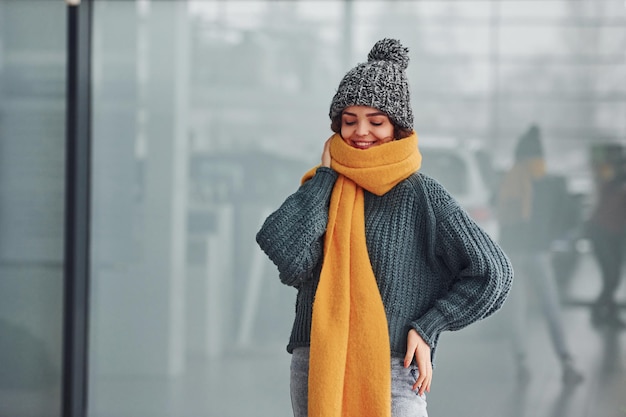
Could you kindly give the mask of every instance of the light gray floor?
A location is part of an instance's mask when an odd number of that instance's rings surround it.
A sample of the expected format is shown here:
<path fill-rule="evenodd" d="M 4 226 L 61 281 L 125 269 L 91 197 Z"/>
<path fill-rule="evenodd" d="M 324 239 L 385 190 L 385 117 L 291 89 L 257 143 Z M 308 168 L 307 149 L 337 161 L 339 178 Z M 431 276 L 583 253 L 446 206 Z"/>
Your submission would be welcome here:
<path fill-rule="evenodd" d="M 551 347 L 545 323 L 537 308 L 533 309 L 529 327 L 531 380 L 526 386 L 517 382 L 509 339 L 505 337 L 507 324 L 501 314 L 461 331 L 444 334 L 441 339 L 431 392 L 428 396 L 429 416 L 437 417 L 626 417 L 626 331 L 602 331 L 591 327 L 587 302 L 592 300 L 599 288 L 598 268 L 590 257 L 586 255 L 565 293 L 564 317 L 567 324 L 567 336 L 580 369 L 585 375 L 585 380 L 574 388 L 562 385 L 559 365 Z M 282 343 L 274 345 L 264 344 L 245 351 L 233 352 L 215 360 L 190 360 L 188 371 L 177 379 L 113 380 L 99 379 L 90 407 L 90 417 L 200 417 L 204 416 L 227 417 L 291 417 L 288 387 L 289 357 Z M 620 288 L 620 300 L 626 300 L 626 282 Z M 626 309 L 621 309 L 622 317 L 626 318 Z M 285 329 L 285 341 L 289 332 Z"/>
<path fill-rule="evenodd" d="M 565 290 L 563 314 L 566 325 L 566 335 L 578 366 L 585 376 L 585 381 L 575 386 L 566 386 L 561 381 L 561 369 L 549 339 L 546 324 L 537 305 L 533 310 L 529 328 L 531 381 L 525 385 L 517 382 L 515 365 L 510 354 L 510 342 L 501 336 L 507 324 L 502 315 L 487 320 L 461 332 L 445 334 L 429 401 L 430 417 L 474 416 L 489 417 L 626 417 L 626 374 L 624 367 L 626 360 L 626 331 L 611 331 L 596 329 L 590 325 L 588 303 L 598 292 L 600 284 L 596 265 L 588 255 Z M 481 336 L 493 336 L 487 343 L 481 342 Z M 621 289 L 620 300 L 625 299 L 624 285 Z"/>

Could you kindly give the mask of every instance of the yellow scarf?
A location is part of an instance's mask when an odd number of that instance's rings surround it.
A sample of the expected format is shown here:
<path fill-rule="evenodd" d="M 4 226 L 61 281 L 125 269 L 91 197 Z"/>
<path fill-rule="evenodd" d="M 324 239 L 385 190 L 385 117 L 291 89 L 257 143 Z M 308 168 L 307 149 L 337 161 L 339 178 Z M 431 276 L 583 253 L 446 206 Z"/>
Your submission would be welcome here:
<path fill-rule="evenodd" d="M 414 131 L 410 137 L 394 141 L 365 150 L 356 149 L 345 143 L 337 133 L 333 136 L 330 143 L 331 167 L 340 174 L 332 191 L 324 249 L 324 261 L 314 303 L 311 336 L 308 400 L 308 417 L 389 417 L 391 413 L 391 385 L 389 336 L 385 311 L 368 255 L 365 236 L 364 203 L 364 189 L 381 196 L 420 168 L 421 158 L 417 145 L 417 137 Z M 304 175 L 303 182 L 314 176 L 317 166 Z"/>

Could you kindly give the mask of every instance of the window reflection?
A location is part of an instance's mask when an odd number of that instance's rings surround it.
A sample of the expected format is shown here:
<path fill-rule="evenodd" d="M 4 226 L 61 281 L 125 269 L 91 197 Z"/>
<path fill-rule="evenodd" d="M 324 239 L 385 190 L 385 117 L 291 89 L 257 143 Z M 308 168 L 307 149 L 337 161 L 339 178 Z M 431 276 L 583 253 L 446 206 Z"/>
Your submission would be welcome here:
<path fill-rule="evenodd" d="M 64 8 L 47 1 L 2 1 L 0 7 L 0 416 L 59 417 L 61 410 L 61 386 L 63 275 L 64 262 L 63 253 L 65 174 L 65 131 L 66 17 Z"/>
<path fill-rule="evenodd" d="M 596 131 L 625 135 L 614 102 L 622 103 L 624 70 L 615 45 L 605 40 L 578 50 L 576 36 L 594 42 L 588 28 L 573 24 L 591 13 L 562 1 L 552 2 L 548 11 L 486 2 L 342 1 L 262 1 L 230 2 L 205 0 L 184 2 L 146 0 L 139 2 L 96 2 L 94 11 L 93 236 L 90 389 L 89 415 L 230 415 L 289 416 L 287 340 L 292 318 L 294 293 L 278 283 L 275 268 L 260 253 L 253 240 L 261 220 L 299 185 L 300 176 L 319 161 L 323 140 L 330 136 L 328 108 L 336 82 L 355 58 L 364 56 L 374 39 L 391 35 L 407 41 L 416 64 L 410 66 L 417 128 L 424 157 L 423 168 L 446 186 L 482 226 L 498 236 L 491 202 L 499 173 L 507 167 L 518 131 L 533 118 L 545 122 L 549 165 L 565 176 L 569 187 L 586 198 L 590 193 L 585 147 Z M 468 146 L 441 149 L 441 137 L 454 138 Z M 618 12 L 613 1 L 605 0 L 602 9 L 607 16 Z M 480 330 L 501 342 L 496 328 Z M 586 54 L 596 46 L 602 56 L 592 59 Z M 467 335 L 475 344 L 482 337 Z M 242 402 L 241 394 L 254 396 Z"/>

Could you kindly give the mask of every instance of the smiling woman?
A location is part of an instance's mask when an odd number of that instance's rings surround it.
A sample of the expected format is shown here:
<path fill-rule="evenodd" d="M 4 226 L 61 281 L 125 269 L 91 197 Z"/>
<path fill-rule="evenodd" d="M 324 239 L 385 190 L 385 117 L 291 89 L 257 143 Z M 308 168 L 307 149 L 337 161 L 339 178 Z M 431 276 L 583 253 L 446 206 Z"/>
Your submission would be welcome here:
<path fill-rule="evenodd" d="M 172 417 L 198 415 L 281 417 L 291 414 L 289 362 L 293 359 L 294 392 L 308 379 L 307 334 L 315 283 L 328 276 L 320 253 L 332 253 L 328 265 L 342 269 L 344 255 L 371 285 L 353 288 L 381 298 L 383 311 L 365 308 L 384 329 L 353 343 L 388 340 L 389 355 L 375 362 L 375 372 L 388 372 L 395 384 L 392 415 L 403 415 L 397 408 L 414 401 L 423 411 L 419 390 L 429 388 L 428 350 L 439 353 L 428 408 L 433 415 L 503 416 L 521 402 L 502 353 L 502 332 L 461 332 L 442 350 L 437 335 L 493 312 L 506 292 L 508 272 L 495 247 L 480 252 L 475 266 L 466 250 L 486 231 L 482 187 L 475 187 L 481 164 L 457 147 L 442 155 L 431 152 L 434 137 L 476 138 L 499 164 L 519 125 L 535 114 L 551 132 L 550 148 L 568 151 L 560 166 L 600 131 L 623 137 L 624 69 L 621 58 L 625 16 L 622 0 L 567 1 L 529 2 L 286 1 L 152 0 L 122 1 L 81 0 L 80 9 L 91 4 L 92 26 L 76 40 L 91 45 L 90 71 L 74 75 L 90 86 L 90 94 L 76 94 L 91 105 L 91 129 L 77 137 L 91 137 L 92 148 L 82 160 L 91 174 L 75 176 L 90 186 L 89 242 L 75 242 L 72 256 L 89 253 L 89 314 L 67 314 L 67 319 L 88 327 L 88 366 L 80 366 L 81 357 L 71 356 L 75 369 L 89 380 L 76 392 L 78 416 Z M 58 409 L 61 306 L 73 300 L 63 296 L 61 262 L 63 223 L 64 149 L 64 90 L 65 0 L 0 1 L 0 346 L 4 359 L 20 357 L 0 370 L 0 415 L 35 415 L 34 406 L 46 417 Z M 287 219 L 262 245 L 277 241 L 278 272 L 253 239 L 271 212 L 275 212 L 268 225 Z M 358 252 L 324 251 L 325 236 L 343 236 L 350 226 Z M 615 410 L 614 385 L 590 391 L 607 395 L 590 400 L 592 405 Z M 389 36 L 411 42 L 411 66 L 403 47 L 386 42 L 366 59 L 375 41 Z M 557 391 L 538 383 L 528 390 L 528 407 L 543 407 L 531 401 Z M 312 376 L 326 371 L 318 351 L 310 355 Z M 374 72 L 386 83 L 382 91 L 364 84 Z M 476 288 L 484 288 L 484 301 L 465 308 Z M 293 356 L 279 352 L 294 328 Z M 322 156 L 321 165 L 298 187 L 302 174 Z M 343 205 L 345 194 L 335 192 L 340 183 L 359 206 Z M 598 345 L 591 335 L 575 347 L 591 351 Z M 576 395 L 573 410 L 588 410 L 585 395 Z M 313 345 L 341 339 L 312 334 Z M 499 277 L 486 277 L 480 266 L 495 261 L 491 269 Z M 336 215 L 356 206 L 354 221 Z M 588 356 L 587 366 L 615 356 Z M 420 358 L 403 368 L 406 351 Z M 539 48 L 532 48 L 539 34 L 548 40 Z M 280 214 L 299 206 L 296 219 Z M 330 119 L 326 119 L 331 99 L 336 105 Z M 540 369 L 551 382 L 549 363 Z M 316 327 L 325 328 L 324 308 Z M 443 274 L 442 288 L 429 292 Z M 486 404 L 489 409 L 472 410 L 472 404 Z M 355 371 L 351 362 L 336 369 Z M 365 168 L 347 172 L 353 162 Z M 356 375 L 351 381 L 377 380 Z M 80 403 L 88 392 L 87 411 Z M 446 174 L 429 175 L 440 167 Z M 386 344 L 374 344 L 379 354 Z"/>
<path fill-rule="evenodd" d="M 367 62 L 357 65 L 344 76 L 330 106 L 331 129 L 336 132 L 324 144 L 320 164 L 305 174 L 300 188 L 266 219 L 256 237 L 257 242 L 277 267 L 282 282 L 298 289 L 296 313 L 287 350 L 292 354 L 291 375 L 291 397 L 294 417 L 355 415 L 387 417 L 427 417 L 425 392 L 430 392 L 433 371 L 432 365 L 440 334 L 447 330 L 458 330 L 490 315 L 500 308 L 511 286 L 512 270 L 507 258 L 495 242 L 467 214 L 439 183 L 418 171 L 421 163 L 405 71 L 408 65 L 408 49 L 397 40 L 385 38 L 377 42 L 369 53 Z"/>

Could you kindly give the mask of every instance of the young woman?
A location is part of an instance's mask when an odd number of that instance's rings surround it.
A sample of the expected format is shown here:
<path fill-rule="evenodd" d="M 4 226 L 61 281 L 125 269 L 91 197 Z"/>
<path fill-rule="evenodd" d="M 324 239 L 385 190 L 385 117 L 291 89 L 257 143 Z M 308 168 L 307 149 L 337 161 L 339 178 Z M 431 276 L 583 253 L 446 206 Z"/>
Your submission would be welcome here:
<path fill-rule="evenodd" d="M 562 367 L 562 381 L 567 384 L 577 384 L 583 380 L 582 374 L 576 369 L 566 336 L 557 285 L 552 267 L 550 247 L 552 242 L 559 237 L 553 225 L 560 214 L 557 204 L 563 197 L 546 172 L 546 164 L 541 129 L 535 125 L 531 125 L 519 139 L 515 151 L 513 165 L 504 175 L 498 191 L 497 205 L 500 228 L 500 243 L 509 256 L 516 271 L 516 287 L 511 293 L 507 304 L 513 349 L 520 383 L 529 383 L 531 374 L 528 362 L 527 319 L 529 314 L 528 307 L 528 294 L 538 297 L 549 331 L 551 341 Z"/>
<path fill-rule="evenodd" d="M 409 88 L 405 72 L 409 61 L 407 49 L 394 39 L 383 39 L 375 44 L 368 56 L 368 62 L 359 64 L 344 76 L 330 105 L 331 128 L 335 133 L 324 144 L 320 165 L 306 173 L 298 190 L 267 218 L 257 236 L 257 243 L 276 265 L 282 283 L 298 288 L 295 318 L 287 350 L 292 354 L 291 377 L 291 397 L 295 417 L 376 416 L 427 416 L 425 394 L 431 387 L 433 360 L 441 331 L 460 329 L 495 312 L 503 303 L 511 285 L 512 271 L 509 261 L 497 244 L 478 226 L 438 182 L 419 172 L 421 159 L 414 130 Z"/>

